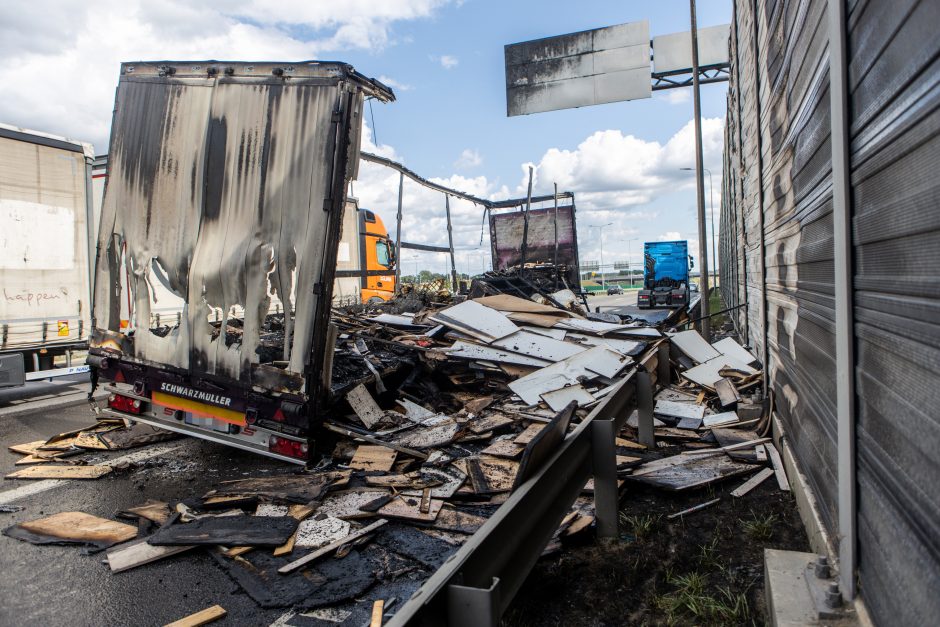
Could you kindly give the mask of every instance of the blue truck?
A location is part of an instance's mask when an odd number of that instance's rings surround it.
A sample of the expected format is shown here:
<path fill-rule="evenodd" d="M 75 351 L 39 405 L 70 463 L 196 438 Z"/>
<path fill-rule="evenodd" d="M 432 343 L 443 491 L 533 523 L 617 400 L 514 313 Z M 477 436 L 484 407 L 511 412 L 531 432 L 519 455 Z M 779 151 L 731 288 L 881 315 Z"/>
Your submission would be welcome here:
<path fill-rule="evenodd" d="M 690 270 L 693 262 L 688 254 L 688 241 L 670 241 L 668 242 L 645 242 L 644 247 L 644 276 L 643 287 L 638 294 L 638 307 L 643 308 L 666 307 L 685 307 L 690 301 Z"/>

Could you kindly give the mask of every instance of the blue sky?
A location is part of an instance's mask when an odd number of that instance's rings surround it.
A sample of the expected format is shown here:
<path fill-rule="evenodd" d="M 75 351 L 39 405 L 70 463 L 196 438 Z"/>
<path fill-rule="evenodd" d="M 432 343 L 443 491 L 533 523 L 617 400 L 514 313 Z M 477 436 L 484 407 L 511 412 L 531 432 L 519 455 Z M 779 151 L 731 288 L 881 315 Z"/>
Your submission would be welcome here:
<path fill-rule="evenodd" d="M 492 178 L 516 184 L 520 163 L 537 159 L 550 147 L 574 147 L 595 130 L 614 129 L 664 143 L 691 119 L 692 102 L 665 107 L 659 98 L 508 118 L 506 112 L 503 45 L 515 42 L 645 19 L 649 19 L 651 36 L 689 30 L 688 2 L 500 2 L 489 0 L 469 0 L 461 5 L 446 5 L 432 17 L 396 26 L 393 45 L 380 52 L 354 52 L 343 57 L 371 76 L 387 76 L 411 88 L 396 91 L 397 103 L 373 107 L 378 141 L 391 144 L 420 172 L 435 176 L 448 176 L 464 148 L 477 149 L 485 161 L 478 169 Z M 701 2 L 699 22 L 701 27 L 730 22 L 730 2 Z M 725 85 L 703 86 L 703 117 L 724 117 Z M 433 59 L 447 54 L 459 62 L 449 70 Z"/>
<path fill-rule="evenodd" d="M 118 68 L 121 61 L 166 59 L 337 60 L 349 62 L 366 75 L 390 79 L 398 102 L 373 107 L 376 147 L 369 136 L 363 147 L 400 160 L 422 175 L 478 195 L 493 198 L 524 195 L 526 164 L 536 166 L 536 193 L 550 191 L 552 183 L 576 192 L 582 261 L 599 259 L 600 233 L 586 225 L 615 223 L 605 231 L 605 262 L 627 260 L 627 241 L 632 239 L 630 261 L 639 262 L 641 241 L 676 238 L 696 240 L 694 177 L 678 168 L 695 165 L 691 129 L 692 103 L 688 89 L 655 93 L 653 99 L 507 118 L 503 50 L 506 44 L 648 18 L 652 36 L 688 30 L 688 5 L 685 1 L 645 2 L 440 0 L 206 0 L 195 4 L 188 0 L 100 0 L 92 5 L 81 0 L 14 0 L 0 4 L 0 80 L 5 87 L 0 104 L 0 121 L 93 142 L 98 153 L 106 152 Z M 410 241 L 446 244 L 443 197 L 406 185 L 403 236 Z M 480 244 L 481 208 L 455 201 L 452 205 L 459 268 L 475 271 L 487 266 L 488 243 Z M 721 149 L 726 83 L 702 87 L 706 164 L 715 175 L 715 203 L 719 202 Z M 397 175 L 365 165 L 352 192 L 393 225 L 397 195 Z M 730 22 L 731 0 L 699 1 L 699 27 Z M 446 267 L 442 256 L 427 255 L 408 262 L 437 270 Z"/>

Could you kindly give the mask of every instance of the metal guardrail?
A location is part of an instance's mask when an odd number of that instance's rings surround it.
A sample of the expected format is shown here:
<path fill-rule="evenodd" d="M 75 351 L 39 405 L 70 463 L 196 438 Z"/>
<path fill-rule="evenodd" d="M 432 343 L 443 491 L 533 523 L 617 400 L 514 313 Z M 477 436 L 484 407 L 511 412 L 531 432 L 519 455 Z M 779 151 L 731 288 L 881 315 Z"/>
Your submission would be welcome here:
<path fill-rule="evenodd" d="M 610 539 L 618 537 L 619 496 L 617 482 L 615 436 L 634 409 L 639 409 L 640 439 L 652 443 L 654 385 L 669 383 L 669 343 L 661 341 L 648 350 L 631 373 L 583 420 L 533 476 L 515 490 L 508 499 L 482 527 L 424 583 L 389 621 L 388 626 L 420 625 L 495 626 L 522 585 L 563 518 L 579 495 L 588 479 L 593 476 L 597 537 Z"/>

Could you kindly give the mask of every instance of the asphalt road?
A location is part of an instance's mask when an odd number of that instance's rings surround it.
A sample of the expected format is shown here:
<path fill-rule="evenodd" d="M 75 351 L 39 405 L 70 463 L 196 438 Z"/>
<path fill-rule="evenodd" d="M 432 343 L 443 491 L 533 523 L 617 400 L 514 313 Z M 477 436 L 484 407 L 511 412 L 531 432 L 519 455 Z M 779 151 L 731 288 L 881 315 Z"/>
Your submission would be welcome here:
<path fill-rule="evenodd" d="M 262 610 L 224 573 L 207 553 L 199 550 L 112 575 L 102 553 L 86 556 L 78 546 L 34 545 L 0 535 L 0 625 L 87 626 L 163 625 L 215 604 L 223 605 L 229 615 L 217 624 L 269 625 L 285 613 L 284 609 Z M 79 511 L 108 518 L 124 508 L 136 506 L 149 499 L 166 501 L 205 494 L 221 480 L 293 471 L 295 466 L 203 441 L 180 439 L 125 451 L 98 453 L 86 456 L 91 463 L 130 456 L 137 459 L 137 465 L 95 480 L 45 481 L 3 480 L 0 484 L 0 504 L 22 506 L 22 512 L 0 513 L 0 528 L 64 511 Z M 6 450 L 9 445 L 33 441 L 95 422 L 87 404 L 0 415 L 0 470 L 7 474 L 15 469 L 14 462 L 21 457 Z"/>
<path fill-rule="evenodd" d="M 623 294 L 615 295 L 608 295 L 604 294 L 587 297 L 588 304 L 592 311 L 596 311 L 596 307 L 600 307 L 602 312 L 611 307 L 620 307 L 630 305 L 635 305 L 637 301 L 637 290 L 627 291 Z"/>

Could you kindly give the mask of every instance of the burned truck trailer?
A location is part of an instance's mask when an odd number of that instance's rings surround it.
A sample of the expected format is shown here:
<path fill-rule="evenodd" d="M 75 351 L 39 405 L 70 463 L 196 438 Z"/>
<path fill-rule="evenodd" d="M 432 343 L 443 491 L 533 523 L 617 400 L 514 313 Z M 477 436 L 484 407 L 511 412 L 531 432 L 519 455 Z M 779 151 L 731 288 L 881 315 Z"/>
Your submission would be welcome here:
<path fill-rule="evenodd" d="M 123 63 L 117 91 L 106 184 L 97 245 L 94 316 L 89 358 L 96 381 L 111 392 L 106 413 L 296 462 L 306 463 L 314 419 L 328 402 L 333 341 L 330 328 L 330 306 L 347 188 L 358 168 L 362 104 L 366 96 L 389 102 L 395 97 L 387 87 L 360 74 L 347 64 L 330 62 L 260 63 L 201 62 Z M 180 299 L 182 312 L 176 325 L 152 327 L 150 313 L 157 291 Z M 132 301 L 135 324 L 121 328 L 121 303 Z M 283 312 L 270 314 L 271 299 L 283 302 Z"/>
<path fill-rule="evenodd" d="M 534 197 L 532 203 L 563 199 L 565 204 L 547 207 L 527 209 L 524 205 L 514 206 L 508 203 L 524 203 L 527 199 L 518 199 L 494 204 L 490 207 L 489 220 L 490 240 L 494 271 L 506 273 L 518 268 L 530 274 L 532 279 L 540 275 L 543 279 L 550 279 L 555 290 L 565 288 L 580 292 L 580 271 L 574 198 L 572 193 L 566 192 L 559 195 Z M 493 210 L 511 206 L 513 210 L 497 212 Z"/>

